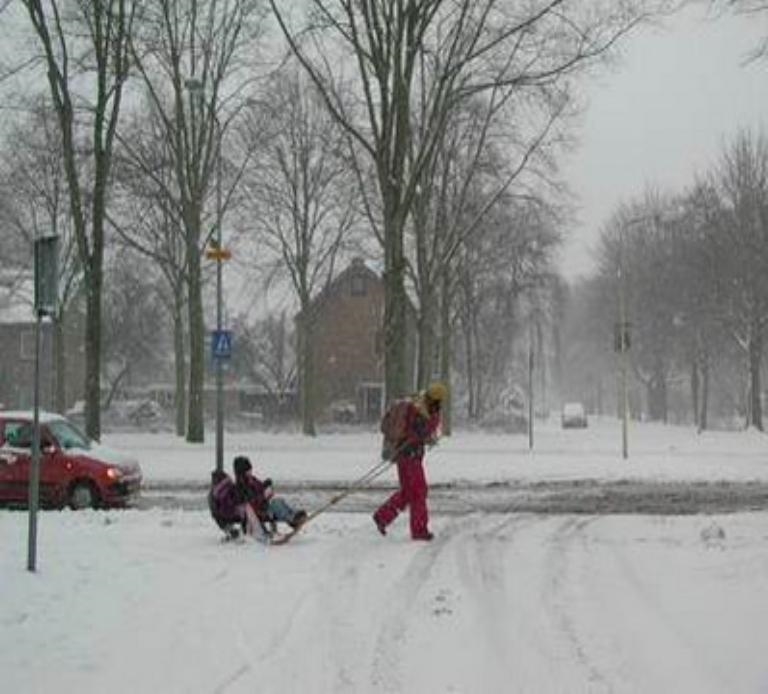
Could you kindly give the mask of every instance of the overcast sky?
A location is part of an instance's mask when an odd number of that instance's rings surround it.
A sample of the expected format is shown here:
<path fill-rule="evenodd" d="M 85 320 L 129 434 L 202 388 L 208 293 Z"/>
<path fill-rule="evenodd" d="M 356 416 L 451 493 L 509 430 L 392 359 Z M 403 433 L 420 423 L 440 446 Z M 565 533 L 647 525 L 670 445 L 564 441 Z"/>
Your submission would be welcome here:
<path fill-rule="evenodd" d="M 729 138 L 740 126 L 768 128 L 768 58 L 745 65 L 746 55 L 768 31 L 768 15 L 748 19 L 730 16 L 713 19 L 699 4 L 665 21 L 662 28 L 643 28 L 625 42 L 619 66 L 592 79 L 586 88 L 589 104 L 583 118 L 580 147 L 567 164 L 566 175 L 580 205 L 579 222 L 570 230 L 563 254 L 562 268 L 568 280 L 591 273 L 593 266 L 591 255 L 602 225 L 618 203 L 642 195 L 647 186 L 677 192 L 691 184 L 697 172 L 706 171 L 717 159 L 725 138 Z"/>

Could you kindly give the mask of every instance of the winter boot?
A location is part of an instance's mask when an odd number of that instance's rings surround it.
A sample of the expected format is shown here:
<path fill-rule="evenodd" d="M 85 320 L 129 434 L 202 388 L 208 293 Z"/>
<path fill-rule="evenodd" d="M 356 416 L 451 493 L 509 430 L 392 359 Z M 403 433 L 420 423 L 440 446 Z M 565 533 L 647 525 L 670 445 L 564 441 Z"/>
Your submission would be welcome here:
<path fill-rule="evenodd" d="M 290 527 L 296 530 L 302 526 L 307 520 L 307 515 L 306 511 L 302 510 L 297 510 L 293 517 L 289 523 Z"/>
<path fill-rule="evenodd" d="M 372 517 L 378 531 L 382 536 L 386 536 L 386 527 L 384 523 L 380 520 L 375 513 Z"/>
<path fill-rule="evenodd" d="M 412 536 L 412 540 L 430 541 L 434 538 L 434 534 L 429 531 L 425 531 Z"/>

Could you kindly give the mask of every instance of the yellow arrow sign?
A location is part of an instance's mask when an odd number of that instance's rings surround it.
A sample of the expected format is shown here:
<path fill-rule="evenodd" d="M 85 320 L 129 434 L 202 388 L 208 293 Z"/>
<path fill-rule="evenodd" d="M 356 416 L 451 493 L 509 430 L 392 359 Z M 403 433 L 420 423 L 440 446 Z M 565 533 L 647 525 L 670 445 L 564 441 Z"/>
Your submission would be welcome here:
<path fill-rule="evenodd" d="M 205 254 L 207 259 L 212 260 L 219 262 L 231 259 L 231 252 L 229 249 L 216 247 L 210 246 L 212 247 L 207 248 Z"/>

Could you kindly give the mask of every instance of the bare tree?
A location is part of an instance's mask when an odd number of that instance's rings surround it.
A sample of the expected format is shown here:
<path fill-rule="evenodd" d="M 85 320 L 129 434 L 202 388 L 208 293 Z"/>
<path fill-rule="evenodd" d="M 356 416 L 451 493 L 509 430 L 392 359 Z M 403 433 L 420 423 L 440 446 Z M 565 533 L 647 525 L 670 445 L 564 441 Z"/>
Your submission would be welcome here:
<path fill-rule="evenodd" d="M 545 87 L 528 96 L 525 114 L 518 113 L 510 90 L 492 90 L 483 98 L 470 99 L 454 112 L 447 122 L 443 139 L 431 163 L 424 171 L 423 182 L 414 203 L 410 228 L 414 246 L 413 281 L 419 301 L 418 314 L 419 340 L 418 385 L 422 387 L 436 376 L 448 384 L 451 376 L 452 317 L 457 291 L 456 281 L 459 250 L 472 236 L 482 232 L 483 224 L 496 207 L 508 205 L 513 196 L 531 199 L 544 197 L 547 188 L 558 194 L 553 176 L 555 167 L 547 152 L 562 136 L 554 125 L 566 113 L 567 91 Z M 450 400 L 444 412 L 444 427 L 449 433 L 451 424 Z"/>
<path fill-rule="evenodd" d="M 524 324 L 521 318 L 521 303 L 543 289 L 550 280 L 552 255 L 559 239 L 548 210 L 536 202 L 507 199 L 490 213 L 480 233 L 467 237 L 459 255 L 457 264 L 458 286 L 457 305 L 463 362 L 458 366 L 466 381 L 467 401 L 467 415 L 470 420 L 479 420 L 498 399 L 502 392 L 520 380 L 514 369 L 514 348 Z"/>
<path fill-rule="evenodd" d="M 721 199 L 722 211 L 719 233 L 718 274 L 726 280 L 728 289 L 721 314 L 732 336 L 744 351 L 747 357 L 749 376 L 749 424 L 762 430 L 761 371 L 766 326 L 768 322 L 768 139 L 763 135 L 743 130 L 739 132 L 725 149 L 714 175 L 713 181 Z"/>
<path fill-rule="evenodd" d="M 201 255 L 216 228 L 207 231 L 203 226 L 204 210 L 221 157 L 225 139 L 238 113 L 248 85 L 254 78 L 254 62 L 262 24 L 261 4 L 252 0 L 165 0 L 149 8 L 132 44 L 132 56 L 143 79 L 149 97 L 160 120 L 167 143 L 173 175 L 173 187 L 157 176 L 154 182 L 163 187 L 169 203 L 177 210 L 183 226 L 186 247 L 189 342 L 189 395 L 186 439 L 192 443 L 204 441 L 203 390 L 205 371 L 204 339 L 205 333 L 202 299 Z M 215 221 L 218 225 L 229 198 L 222 203 Z M 131 152 L 131 143 L 123 142 L 127 152 Z"/>
<path fill-rule="evenodd" d="M 30 118 L 12 129 L 6 142 L 0 181 L 0 218 L 2 225 L 13 235 L 18 252 L 17 266 L 25 268 L 32 266 L 32 251 L 34 238 L 52 234 L 59 236 L 59 279 L 57 309 L 54 318 L 54 355 L 56 379 L 53 405 L 57 411 L 64 412 L 75 394 L 67 391 L 68 378 L 67 357 L 65 346 L 65 333 L 73 328 L 68 322 L 76 313 L 81 291 L 83 278 L 73 231 L 64 175 L 62 146 L 55 115 L 47 102 L 42 98 L 30 112 Z"/>
<path fill-rule="evenodd" d="M 286 316 L 284 311 L 277 315 L 269 315 L 261 320 L 250 322 L 243 315 L 235 321 L 238 337 L 238 351 L 233 357 L 233 370 L 238 374 L 245 376 L 268 394 L 272 403 L 279 404 L 291 389 L 296 380 L 295 356 L 291 346 L 291 335 L 286 327 Z"/>
<path fill-rule="evenodd" d="M 313 0 L 309 3 L 308 22 L 294 21 L 284 2 L 269 1 L 291 48 L 322 93 L 329 109 L 370 159 L 375 170 L 382 212 L 385 271 L 385 382 L 388 398 L 400 396 L 408 389 L 405 342 L 406 311 L 404 233 L 425 170 L 436 153 L 447 120 L 455 106 L 464 99 L 498 88 L 517 89 L 567 78 L 582 64 L 600 55 L 638 20 L 643 3 L 624 3 L 612 9 L 601 3 L 597 7 L 558 0 L 520 4 L 495 0 L 461 0 L 457 3 L 438 0 L 377 1 Z M 421 99 L 424 137 L 416 143 L 413 130 L 415 105 Z M 349 107 L 336 87 L 351 85 L 359 101 Z"/>
<path fill-rule="evenodd" d="M 163 126 L 150 105 L 145 114 L 135 117 L 132 126 L 125 128 L 116 152 L 115 185 L 110 222 L 119 235 L 120 243 L 139 253 L 145 260 L 158 268 L 164 281 L 164 290 L 158 287 L 157 294 L 172 318 L 173 328 L 175 394 L 175 429 L 177 435 L 184 436 L 186 432 L 186 328 L 185 313 L 187 306 L 187 249 L 180 211 L 169 193 L 174 191 L 172 161 Z M 123 142 L 130 142 L 130 151 L 126 151 Z"/>
<path fill-rule="evenodd" d="M 761 14 L 768 13 L 768 2 L 765 0 L 710 0 L 716 8 L 732 10 L 735 14 L 750 17 Z M 765 58 L 768 54 L 768 30 L 765 36 L 752 51 L 750 55 L 750 60 Z"/>
<path fill-rule="evenodd" d="M 343 251 L 356 219 L 356 185 L 346 153 L 346 138 L 324 106 L 312 84 L 307 85 L 299 72 L 290 72 L 290 67 L 276 76 L 268 96 L 258 105 L 259 115 L 248 136 L 251 140 L 264 142 L 247 176 L 252 223 L 261 243 L 258 254 L 263 263 L 265 249 L 275 270 L 288 277 L 299 306 L 298 345 L 298 367 L 303 433 L 315 436 L 315 417 L 314 334 L 315 328 L 314 301 L 333 278 L 338 254 Z"/>
<path fill-rule="evenodd" d="M 118 247 L 108 260 L 110 283 L 105 289 L 104 306 L 105 323 L 104 328 L 104 373 L 107 389 L 104 405 L 108 408 L 112 399 L 124 386 L 133 384 L 138 378 L 146 384 L 147 376 L 157 372 L 162 366 L 166 333 L 164 329 L 168 322 L 163 303 L 156 300 L 159 282 L 156 268 L 149 268 L 140 255 L 133 250 Z"/>
<path fill-rule="evenodd" d="M 85 429 L 90 437 L 98 439 L 100 435 L 101 308 L 103 277 L 104 231 L 113 144 L 122 104 L 123 90 L 129 71 L 128 46 L 137 4 L 132 0 L 106 0 L 96 3 L 85 0 L 65 4 L 54 0 L 44 4 L 41 0 L 23 0 L 43 54 L 47 78 L 59 125 L 72 222 L 85 281 L 86 305 L 85 350 L 86 355 L 85 392 Z M 85 134 L 87 127 L 90 137 L 89 166 L 83 167 L 77 144 L 78 137 Z M 91 92 L 78 91 L 86 80 Z M 88 125 L 80 126 L 83 118 Z"/>

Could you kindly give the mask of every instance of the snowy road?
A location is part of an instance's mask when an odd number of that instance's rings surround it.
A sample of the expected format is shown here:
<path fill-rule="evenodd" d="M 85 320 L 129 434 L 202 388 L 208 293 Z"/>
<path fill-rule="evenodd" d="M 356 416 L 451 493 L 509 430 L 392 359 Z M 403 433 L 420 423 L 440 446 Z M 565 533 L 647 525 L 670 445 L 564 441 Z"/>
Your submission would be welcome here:
<path fill-rule="evenodd" d="M 41 515 L 39 575 L 30 581 L 23 568 L 26 513 L 0 512 L 0 566 L 4 598 L 0 611 L 0 666 L 6 691 L 154 692 L 239 694 L 256 692 L 487 693 L 528 692 L 768 692 L 768 664 L 764 656 L 768 626 L 768 512 L 704 516 L 495 514 L 435 515 L 431 523 L 437 539 L 427 544 L 409 541 L 404 518 L 382 539 L 366 514 L 336 513 L 321 516 L 287 547 L 266 547 L 250 543 L 220 543 L 206 511 L 152 510 L 117 512 L 51 512 Z"/>
<path fill-rule="evenodd" d="M 433 512 L 445 514 L 462 514 L 480 510 L 488 512 L 584 513 L 595 514 L 624 513 L 677 514 L 702 513 L 725 513 L 749 510 L 768 510 L 768 483 L 756 481 L 683 482 L 675 481 L 633 480 L 605 481 L 586 480 L 554 480 L 529 483 L 518 482 L 483 484 L 439 484 L 431 486 L 429 504 Z M 137 508 L 179 508 L 197 510 L 206 508 L 206 487 L 202 484 L 176 483 L 149 483 L 144 489 Z M 278 491 L 296 506 L 311 509 L 321 506 L 345 488 L 342 482 L 318 484 L 282 485 Z M 334 510 L 346 512 L 364 512 L 373 510 L 395 489 L 390 485 L 377 485 L 370 489 L 355 491 L 338 503 Z"/>
<path fill-rule="evenodd" d="M 543 694 L 568 692 L 768 694 L 768 437 L 758 432 L 697 434 L 680 428 L 635 427 L 632 462 L 617 460 L 614 425 L 598 422 L 586 432 L 543 431 L 536 455 L 527 454 L 518 438 L 468 435 L 445 441 L 429 458 L 432 543 L 411 542 L 406 518 L 399 518 L 385 538 L 377 533 L 369 514 L 392 488 L 393 473 L 370 491 L 356 493 L 315 519 L 286 547 L 268 547 L 255 543 L 223 543 L 204 505 L 213 447 L 188 446 L 168 436 L 125 436 L 115 444 L 137 453 L 145 473 L 145 493 L 139 510 L 41 512 L 38 527 L 38 572 L 26 572 L 27 513 L 0 510 L 0 668 L 3 691 L 195 694 L 433 694 Z M 362 451 L 376 450 L 374 435 L 327 436 L 310 442 L 298 436 L 231 436 L 227 461 L 238 451 L 251 451 L 260 469 L 275 476 L 278 493 L 312 511 L 368 468 Z"/>
<path fill-rule="evenodd" d="M 370 538 L 370 529 L 355 516 L 341 521 L 348 526 L 318 559 L 295 601 L 298 607 L 284 614 L 279 644 L 265 644 L 259 670 L 266 691 L 276 691 L 281 682 L 290 691 L 299 691 L 309 682 L 322 692 L 635 692 L 652 691 L 705 692 L 766 691 L 768 668 L 760 664 L 762 644 L 735 647 L 732 629 L 747 628 L 768 618 L 768 589 L 755 580 L 757 611 L 745 608 L 735 586 L 724 585 L 717 573 L 726 571 L 725 553 L 738 562 L 748 562 L 764 576 L 768 566 L 765 538 L 707 536 L 711 521 L 647 519 L 640 534 L 635 524 L 619 517 L 502 515 L 476 514 L 469 518 L 447 517 L 437 524 L 438 539 L 427 547 Z M 319 540 L 310 532 L 294 550 L 302 553 Z M 762 551 L 754 556 L 745 544 L 762 539 Z M 322 541 L 341 531 L 325 526 Z M 258 629 L 244 633 L 245 640 L 259 639 Z M 705 574 L 713 563 L 721 567 L 712 577 Z M 289 667 L 298 652 L 301 667 Z M 680 584 L 690 587 L 681 597 Z M 741 667 L 752 662 L 753 671 Z"/>

